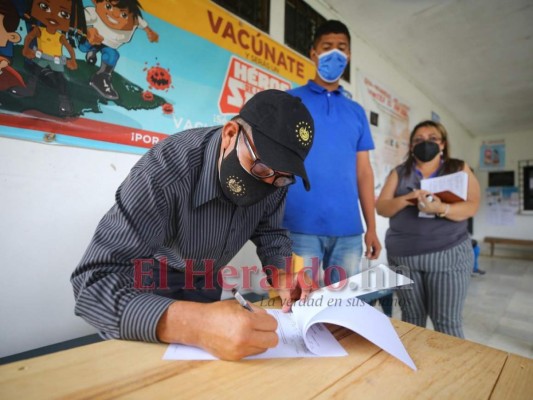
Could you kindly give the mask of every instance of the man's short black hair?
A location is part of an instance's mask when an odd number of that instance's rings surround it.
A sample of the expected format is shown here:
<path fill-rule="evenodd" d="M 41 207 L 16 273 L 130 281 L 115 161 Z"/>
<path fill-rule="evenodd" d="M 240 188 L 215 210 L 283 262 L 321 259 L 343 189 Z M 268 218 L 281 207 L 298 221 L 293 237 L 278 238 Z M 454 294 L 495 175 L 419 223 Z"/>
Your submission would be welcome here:
<path fill-rule="evenodd" d="M 322 36 L 333 33 L 336 34 L 345 34 L 347 37 L 350 43 L 351 39 L 349 31 L 345 24 L 337 20 L 328 20 L 322 24 L 316 29 L 313 40 L 313 48 Z"/>
<path fill-rule="evenodd" d="M 142 18 L 142 11 L 141 13 L 142 8 L 139 2 L 139 0 L 110 0 L 111 4 L 116 7 L 124 9 L 125 7 L 130 12 L 135 19 Z M 105 0 L 96 0 L 97 4 Z"/>

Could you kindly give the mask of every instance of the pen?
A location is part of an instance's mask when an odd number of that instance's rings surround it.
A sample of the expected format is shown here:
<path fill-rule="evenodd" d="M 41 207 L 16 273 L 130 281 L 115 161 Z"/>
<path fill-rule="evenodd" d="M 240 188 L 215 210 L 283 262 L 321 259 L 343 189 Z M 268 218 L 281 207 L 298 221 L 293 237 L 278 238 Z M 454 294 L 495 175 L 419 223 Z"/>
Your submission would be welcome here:
<path fill-rule="evenodd" d="M 427 194 L 426 196 L 426 200 L 429 202 L 433 202 L 434 200 L 432 195 L 431 194 Z M 422 202 L 418 205 L 420 205 L 420 207 L 425 208 L 426 206 L 426 204 Z M 411 187 L 407 187 L 407 189 L 413 191 L 413 192 L 417 190 L 417 189 Z"/>
<path fill-rule="evenodd" d="M 427 194 L 429 195 L 426 195 L 427 200 L 430 202 L 432 202 L 434 200 L 431 194 Z M 409 186 L 407 186 L 407 190 L 408 190 L 413 192 L 417 190 L 416 188 Z"/>
<path fill-rule="evenodd" d="M 426 206 L 426 204 L 422 202 L 417 202 L 419 207 L 420 208 L 425 208 Z M 417 189 L 413 187 L 409 186 L 408 185 L 407 189 L 413 192 L 415 192 Z M 433 198 L 429 199 L 429 202 L 433 201 L 432 200 L 432 199 Z"/>
<path fill-rule="evenodd" d="M 249 304 L 235 288 L 233 288 L 232 291 L 232 293 L 234 297 L 239 303 L 241 306 L 251 312 L 253 312 L 253 310 Z"/>

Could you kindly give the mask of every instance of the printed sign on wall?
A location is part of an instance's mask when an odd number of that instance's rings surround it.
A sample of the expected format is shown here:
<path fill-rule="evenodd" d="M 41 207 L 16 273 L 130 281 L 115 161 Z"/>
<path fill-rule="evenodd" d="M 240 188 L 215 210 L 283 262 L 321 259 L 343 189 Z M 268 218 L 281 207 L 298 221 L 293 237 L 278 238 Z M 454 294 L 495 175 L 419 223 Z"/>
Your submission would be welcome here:
<path fill-rule="evenodd" d="M 110 150 L 143 153 L 170 134 L 194 127 L 221 125 L 237 113 L 247 99 L 260 90 L 275 88 L 283 90 L 305 83 L 315 72 L 311 62 L 208 0 L 140 0 L 140 8 L 134 0 L 128 7 L 119 8 L 115 2 L 106 0 L 47 0 L 44 8 L 38 0 L 6 0 L 1 3 L 0 13 L 9 39 L 5 47 L 0 47 L 0 135 L 13 138 Z"/>
<path fill-rule="evenodd" d="M 389 88 L 377 80 L 359 70 L 358 75 L 358 86 L 360 93 L 361 103 L 370 116 L 370 126 L 376 149 L 370 153 L 375 180 L 375 196 L 379 195 L 387 177 L 392 169 L 403 161 L 408 149 L 409 135 L 409 119 L 411 108 L 403 101 Z"/>
<path fill-rule="evenodd" d="M 503 170 L 505 167 L 505 140 L 500 140 L 498 141 L 484 141 L 481 146 L 480 151 L 480 170 Z"/>
<path fill-rule="evenodd" d="M 519 192 L 518 187 L 490 187 L 485 189 L 485 203 L 488 210 L 485 214 L 486 222 L 491 225 L 506 226 L 515 226 L 515 216 L 519 209 Z"/>

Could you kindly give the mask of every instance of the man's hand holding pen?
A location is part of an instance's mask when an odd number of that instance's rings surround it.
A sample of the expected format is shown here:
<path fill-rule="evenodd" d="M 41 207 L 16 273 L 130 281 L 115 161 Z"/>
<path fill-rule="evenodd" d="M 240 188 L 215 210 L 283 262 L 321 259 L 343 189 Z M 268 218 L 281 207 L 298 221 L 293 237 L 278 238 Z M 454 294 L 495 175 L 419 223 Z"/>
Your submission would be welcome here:
<path fill-rule="evenodd" d="M 236 290 L 234 296 L 236 301 L 220 301 L 208 304 L 183 301 L 177 301 L 171 304 L 161 317 L 158 323 L 156 334 L 159 341 L 169 343 L 179 343 L 199 347 L 223 360 L 238 360 L 248 356 L 262 353 L 271 348 L 277 346 L 279 340 L 276 330 L 278 325 L 276 319 L 264 310 L 246 301 Z M 289 312 L 294 301 L 305 300 L 311 291 L 317 288 L 312 279 L 303 270 L 295 273 L 278 270 L 272 277 L 272 289 L 276 290 L 281 298 L 283 312 Z"/>
<path fill-rule="evenodd" d="M 234 301 L 219 301 L 207 304 L 183 301 L 175 301 L 165 312 L 159 322 L 157 329 L 157 340 L 168 343 L 179 343 L 199 347 L 223 360 L 239 360 L 248 356 L 262 353 L 278 344 L 277 327 L 277 320 L 264 310 L 248 303 L 253 312 L 244 309 L 242 305 Z"/>

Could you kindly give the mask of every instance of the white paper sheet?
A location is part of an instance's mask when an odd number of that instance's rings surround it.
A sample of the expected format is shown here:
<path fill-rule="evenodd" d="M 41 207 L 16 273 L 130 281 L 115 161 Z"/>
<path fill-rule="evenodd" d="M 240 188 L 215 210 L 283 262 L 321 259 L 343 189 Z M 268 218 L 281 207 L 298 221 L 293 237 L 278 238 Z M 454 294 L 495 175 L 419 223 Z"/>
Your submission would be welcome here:
<path fill-rule="evenodd" d="M 421 188 L 432 193 L 436 193 L 449 191 L 465 200 L 467 199 L 468 181 L 468 175 L 465 171 L 460 171 L 455 173 L 432 178 L 422 179 L 421 182 Z"/>
<path fill-rule="evenodd" d="M 384 265 L 379 265 L 375 267 L 353 276 L 342 282 L 313 292 L 305 303 L 299 302 L 293 304 L 293 313 L 283 313 L 279 310 L 266 310 L 278 320 L 278 335 L 280 339 L 277 347 L 255 356 L 247 357 L 251 359 L 305 357 L 334 357 L 348 355 L 344 349 L 322 323 L 329 323 L 345 327 L 364 337 L 416 371 L 416 366 L 409 356 L 388 317 L 356 297 L 392 287 L 401 286 L 412 283 L 410 279 L 394 272 Z M 168 348 L 163 358 L 167 360 L 215 360 L 216 358 L 201 349 L 172 343 Z"/>
<path fill-rule="evenodd" d="M 279 339 L 278 347 L 272 348 L 261 354 L 247 357 L 246 359 L 292 358 L 301 357 L 331 357 L 346 356 L 347 352 L 343 348 L 330 332 L 330 331 L 321 324 L 316 324 L 312 326 L 308 333 L 308 342 L 313 343 L 315 351 L 319 354 L 311 352 L 307 347 L 302 334 L 298 326 L 293 313 L 282 313 L 281 310 L 273 309 L 265 310 L 278 320 L 278 327 L 277 332 Z M 167 360 L 216 360 L 217 358 L 200 348 L 178 344 L 170 344 L 162 359 Z"/>
<path fill-rule="evenodd" d="M 308 321 L 308 326 L 314 326 L 315 321 L 319 321 L 322 323 L 329 323 L 345 327 L 362 336 L 376 345 L 414 370 L 418 370 L 410 357 L 397 334 L 389 318 L 384 314 L 374 308 L 363 301 L 356 299 L 342 300 L 342 304 L 323 310 Z M 305 340 L 309 349 L 314 352 L 321 352 L 314 347 L 314 342 Z"/>

